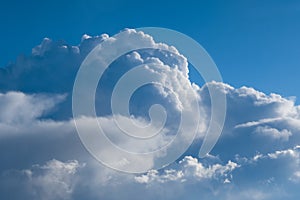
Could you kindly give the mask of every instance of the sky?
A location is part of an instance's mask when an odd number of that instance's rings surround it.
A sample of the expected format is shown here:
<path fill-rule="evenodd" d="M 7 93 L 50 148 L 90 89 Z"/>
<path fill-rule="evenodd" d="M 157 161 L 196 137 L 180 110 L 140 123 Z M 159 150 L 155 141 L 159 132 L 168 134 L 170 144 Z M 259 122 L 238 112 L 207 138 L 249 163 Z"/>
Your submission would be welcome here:
<path fill-rule="evenodd" d="M 300 92 L 298 88 L 300 81 L 298 77 L 300 60 L 300 3 L 296 1 L 265 0 L 261 1 L 153 1 L 148 2 L 119 0 L 105 1 L 34 1 L 18 2 L 14 0 L 0 3 L 0 155 L 0 199 L 75 199 L 150 199 L 247 199 L 251 200 L 284 199 L 292 200 L 299 199 L 300 173 Z M 125 46 L 132 39 L 134 45 L 147 45 L 151 48 L 129 52 L 117 58 L 101 76 L 95 93 L 96 115 L 72 116 L 72 92 L 78 70 L 86 58 L 100 60 L 105 58 L 98 55 L 94 58 L 90 53 L 95 47 L 106 42 L 115 41 Z M 157 151 L 158 153 L 136 159 L 130 169 L 135 170 L 158 166 L 165 155 L 174 155 L 190 140 L 192 130 L 196 131 L 193 143 L 166 167 L 141 173 L 130 174 L 116 171 L 98 162 L 92 148 L 88 149 L 78 129 L 85 130 L 83 135 L 95 132 L 94 122 L 100 123 L 111 141 L 129 152 Z M 140 27 L 164 27 L 184 33 L 194 39 L 204 47 L 218 67 L 224 82 L 212 82 L 204 84 L 188 62 L 187 57 L 167 44 L 159 44 L 149 36 L 133 30 Z M 206 158 L 198 158 L 198 152 L 204 140 L 212 112 L 209 91 L 226 95 L 227 111 L 222 134 L 214 148 Z M 132 73 L 136 65 L 143 65 L 144 73 L 133 77 L 141 77 L 145 80 L 155 79 L 159 84 L 146 85 L 138 89 L 131 97 L 129 102 L 121 100 L 117 101 L 118 106 L 128 106 L 131 116 L 110 108 L 114 88 L 123 74 Z M 161 118 L 153 123 L 153 127 L 138 132 L 141 137 L 151 134 L 148 130 L 161 130 L 160 134 L 144 142 L 121 135 L 124 131 L 137 133 L 130 123 L 146 126 L 152 116 L 147 113 L 152 104 L 161 103 L 167 114 L 165 126 L 159 129 Z M 128 165 L 112 147 L 102 142 L 96 150 L 106 153 L 104 164 L 113 163 L 110 167 L 124 170 Z M 183 112 L 188 123 L 182 125 L 184 132 L 178 129 Z M 172 142 L 173 146 L 163 152 L 159 151 L 161 146 Z M 122 131 L 114 126 L 116 121 L 124 125 Z M 201 122 L 196 130 L 192 126 L 199 118 Z M 122 31 L 122 38 L 114 37 Z M 182 139 L 174 142 L 173 137 Z M 150 49 L 160 47 L 160 51 Z M 83 94 L 82 99 L 88 98 Z"/>
<path fill-rule="evenodd" d="M 81 36 L 85 33 L 92 35 L 98 35 L 102 33 L 113 35 L 125 28 L 134 28 L 150 26 L 164 27 L 180 31 L 197 40 L 211 55 L 221 71 L 225 81 L 237 87 L 244 85 L 252 86 L 267 93 L 275 92 L 288 96 L 300 96 L 299 91 L 293 86 L 299 82 L 298 73 L 300 40 L 298 36 L 300 31 L 299 16 L 300 2 L 291 0 L 287 1 L 226 1 L 153 1 L 149 2 L 114 0 L 110 1 L 63 1 L 30 1 L 22 2 L 14 1 L 2 1 L 0 10 L 1 30 L 1 56 L 0 65 L 4 66 L 8 63 L 14 61 L 19 54 L 29 54 L 32 47 L 38 44 L 45 36 L 57 40 L 63 40 L 73 45 L 79 44 Z"/>

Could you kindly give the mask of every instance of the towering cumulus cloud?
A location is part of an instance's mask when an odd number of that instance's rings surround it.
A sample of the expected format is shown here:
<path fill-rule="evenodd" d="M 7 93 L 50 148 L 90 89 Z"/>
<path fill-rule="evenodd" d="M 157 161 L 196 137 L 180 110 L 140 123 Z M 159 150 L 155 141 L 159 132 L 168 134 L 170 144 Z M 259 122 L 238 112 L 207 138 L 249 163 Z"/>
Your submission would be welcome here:
<path fill-rule="evenodd" d="M 211 82 L 201 86 L 191 82 L 189 78 L 189 67 L 187 59 L 173 47 L 165 46 L 166 50 L 144 49 L 130 52 L 114 61 L 104 73 L 100 80 L 96 93 L 96 105 L 97 119 L 115 144 L 130 151 L 138 151 L 145 152 L 154 150 L 171 141 L 174 132 L 178 127 L 178 121 L 183 107 L 191 103 L 190 89 L 197 94 L 196 98 L 200 106 L 200 122 L 194 142 L 186 152 L 175 162 L 162 169 L 154 170 L 141 174 L 130 174 L 120 173 L 104 166 L 98 162 L 85 150 L 78 137 L 72 117 L 71 95 L 76 74 L 82 62 L 91 50 L 109 37 L 106 33 L 96 37 L 84 35 L 79 45 L 73 46 L 61 41 L 56 41 L 46 38 L 37 46 L 32 49 L 31 55 L 18 57 L 14 63 L 0 69 L 0 199 L 104 199 L 108 200 L 121 199 L 209 199 L 298 199 L 300 195 L 297 189 L 300 185 L 300 106 L 296 105 L 294 98 L 286 98 L 276 94 L 265 94 L 249 87 L 235 88 L 225 83 Z M 117 119 L 127 124 L 131 121 L 144 127 L 150 122 L 148 111 L 151 105 L 159 103 L 166 109 L 167 115 L 166 123 L 161 135 L 156 137 L 152 141 L 141 144 L 127 139 L 118 128 L 114 128 L 111 107 L 111 99 L 114 88 L 123 74 L 142 64 L 146 64 L 144 78 L 158 77 L 160 84 L 148 84 L 135 91 L 130 100 L 129 108 L 132 118 L 127 118 L 120 114 Z M 202 159 L 197 157 L 210 117 L 210 99 L 208 87 L 227 95 L 227 116 L 225 126 L 221 137 L 210 155 Z M 138 43 L 155 42 L 150 36 L 131 30 L 125 30 L 128 37 L 136 37 Z M 87 117 L 80 122 L 88 129 L 91 118 Z M 140 160 L 141 165 L 156 159 Z M 149 132 L 140 132 L 140 136 L 148 136 Z M 109 157 L 115 156 L 112 152 L 108 152 Z M 127 161 L 120 159 L 120 165 Z M 195 118 L 191 113 L 190 120 Z"/>

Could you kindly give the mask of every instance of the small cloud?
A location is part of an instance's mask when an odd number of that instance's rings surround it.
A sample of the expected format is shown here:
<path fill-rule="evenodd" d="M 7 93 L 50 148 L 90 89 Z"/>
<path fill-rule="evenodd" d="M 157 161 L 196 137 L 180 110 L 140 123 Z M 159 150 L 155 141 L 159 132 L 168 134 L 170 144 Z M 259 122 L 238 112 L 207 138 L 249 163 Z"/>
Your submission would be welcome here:
<path fill-rule="evenodd" d="M 276 139 L 280 139 L 284 141 L 288 141 L 290 136 L 292 136 L 292 134 L 289 130 L 285 129 L 279 130 L 278 129 L 267 126 L 257 126 L 254 132 L 260 134 Z"/>

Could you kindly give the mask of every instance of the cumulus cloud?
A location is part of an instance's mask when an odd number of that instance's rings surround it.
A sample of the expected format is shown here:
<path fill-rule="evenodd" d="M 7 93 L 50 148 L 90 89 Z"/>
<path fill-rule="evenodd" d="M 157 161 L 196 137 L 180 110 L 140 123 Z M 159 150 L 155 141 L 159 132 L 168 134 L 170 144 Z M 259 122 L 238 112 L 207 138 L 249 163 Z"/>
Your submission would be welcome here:
<path fill-rule="evenodd" d="M 85 56 L 100 42 L 109 38 L 106 34 L 95 37 L 84 35 L 79 45 L 70 45 L 63 41 L 53 41 L 46 37 L 39 46 L 34 47 L 31 55 L 18 58 L 16 62 L 0 70 L 0 156 L 1 160 L 0 171 L 2 177 L 0 183 L 1 198 L 18 198 L 11 192 L 17 190 L 24 199 L 119 199 L 121 194 L 125 199 L 140 199 L 141 194 L 146 199 L 181 199 L 190 194 L 190 199 L 298 199 L 300 194 L 291 192 L 290 188 L 299 187 L 299 176 L 300 108 L 293 99 L 283 97 L 277 94 L 265 94 L 249 87 L 235 88 L 227 84 L 214 82 L 201 86 L 194 85 L 189 79 L 188 61 L 174 47 L 164 46 L 167 51 L 148 49 L 131 52 L 117 59 L 104 74 L 100 81 L 96 96 L 98 118 L 93 120 L 98 120 L 114 142 L 133 151 L 139 150 L 144 144 L 140 146 L 121 136 L 121 131 L 113 127 L 114 121 L 111 115 L 110 102 L 112 91 L 119 78 L 137 65 L 143 64 L 148 76 L 156 76 L 166 88 L 156 85 L 139 89 L 132 97 L 130 108 L 134 118 L 130 118 L 119 115 L 117 119 L 127 124 L 132 121 L 145 127 L 149 121 L 148 111 L 152 104 L 158 102 L 167 108 L 169 118 L 163 131 L 165 137 L 159 137 L 145 145 L 144 151 L 156 149 L 159 142 L 167 142 L 172 135 L 166 133 L 177 128 L 176 123 L 183 108 L 189 105 L 191 92 L 196 92 L 201 109 L 201 126 L 199 130 L 200 135 L 188 151 L 174 163 L 163 169 L 150 171 L 144 174 L 132 175 L 122 174 L 106 168 L 95 161 L 84 149 L 77 135 L 71 114 L 71 92 L 76 73 Z M 222 136 L 208 158 L 198 159 L 197 155 L 210 115 L 210 97 L 207 89 L 208 85 L 213 89 L 226 94 L 228 106 L 227 119 Z M 133 30 L 127 30 L 128 36 L 139 38 L 138 42 L 156 44 L 151 37 Z M 81 122 L 89 129 L 89 119 L 87 118 Z M 189 116 L 193 121 L 193 112 Z M 141 136 L 149 133 L 140 132 Z M 140 160 L 141 165 L 147 162 Z"/>
<path fill-rule="evenodd" d="M 226 159 L 231 159 L 234 155 L 239 154 L 246 157 L 251 157 L 255 152 L 266 153 L 280 149 L 284 147 L 291 148 L 299 144 L 299 111 L 294 99 L 286 98 L 276 94 L 272 94 L 268 95 L 250 88 L 245 87 L 239 88 L 234 88 L 226 84 L 221 83 L 207 83 L 212 85 L 211 87 L 218 90 L 220 84 L 224 85 L 223 91 L 227 97 L 227 116 L 222 136 L 212 153 Z M 201 98 L 204 102 L 204 107 L 210 105 L 208 92 L 205 86 L 200 89 L 200 94 Z M 209 113 L 209 108 L 208 106 L 207 113 Z"/>
<path fill-rule="evenodd" d="M 144 175 L 135 177 L 135 180 L 140 183 L 145 183 L 149 184 L 157 182 L 164 183 L 164 182 L 173 181 L 185 182 L 187 181 L 191 182 L 207 180 L 212 179 L 216 179 L 224 183 L 230 183 L 231 172 L 240 166 L 236 163 L 229 161 L 226 165 L 216 164 L 210 165 L 206 167 L 203 163 L 199 162 L 197 158 L 194 158 L 190 156 L 187 156 L 180 161 L 179 162 L 179 169 L 169 169 L 162 171 L 164 172 L 160 172 L 153 170 Z"/>

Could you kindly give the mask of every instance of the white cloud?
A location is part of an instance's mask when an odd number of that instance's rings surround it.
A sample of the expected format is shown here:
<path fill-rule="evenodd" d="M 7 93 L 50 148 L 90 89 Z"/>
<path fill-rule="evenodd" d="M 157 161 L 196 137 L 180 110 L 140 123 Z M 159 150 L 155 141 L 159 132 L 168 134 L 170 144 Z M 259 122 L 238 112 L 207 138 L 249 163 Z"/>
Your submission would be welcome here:
<path fill-rule="evenodd" d="M 266 126 L 258 126 L 257 128 L 256 126 L 255 132 L 259 134 L 264 134 L 262 135 L 268 136 L 275 139 L 281 139 L 285 141 L 288 141 L 289 138 L 292 134 L 289 130 L 285 129 L 281 130 L 275 129 L 277 128 L 273 128 Z"/>
<path fill-rule="evenodd" d="M 299 162 L 300 157 L 298 156 L 300 156 L 299 152 L 299 148 L 297 146 L 292 149 L 280 150 L 276 151 L 273 153 L 269 153 L 268 156 L 272 159 L 277 159 L 281 157 L 290 157 L 295 158 L 295 161 Z"/>
<path fill-rule="evenodd" d="M 183 159 L 180 163 L 183 164 L 185 173 L 186 174 L 190 175 L 198 179 L 215 178 L 219 176 L 223 177 L 223 176 L 227 177 L 229 173 L 230 173 L 234 170 L 239 167 L 239 165 L 229 160 L 227 164 L 226 165 L 216 164 L 206 167 L 204 167 L 202 163 L 198 162 L 198 160 L 189 156 Z"/>
<path fill-rule="evenodd" d="M 38 94 L 32 95 L 27 95 L 23 93 L 19 92 L 10 92 L 3 94 L 0 93 L 0 124 L 10 124 L 14 126 L 18 124 L 24 124 L 36 119 L 44 115 L 49 111 L 54 108 L 54 106 L 61 102 L 65 99 L 65 95 L 52 95 L 54 96 Z"/>
<path fill-rule="evenodd" d="M 54 159 L 49 161 L 45 165 L 39 166 L 41 165 L 35 165 L 30 169 L 22 170 L 22 172 L 26 177 L 28 186 L 32 189 L 28 192 L 32 193 L 35 199 L 47 200 L 58 199 L 70 199 L 76 182 L 76 174 L 78 169 L 84 166 L 84 164 L 79 164 L 79 162 L 75 160 L 72 161 L 62 162 Z"/>
<path fill-rule="evenodd" d="M 237 163 L 230 161 L 224 165 L 218 164 L 214 164 L 206 166 L 202 163 L 197 160 L 199 159 L 188 156 L 184 157 L 179 163 L 178 169 L 167 169 L 161 172 L 154 170 L 151 171 L 146 174 L 139 176 L 135 177 L 135 180 L 140 183 L 145 183 L 149 184 L 153 183 L 158 182 L 162 183 L 172 181 L 184 182 L 189 181 L 189 182 L 200 181 L 208 180 L 213 179 L 223 182 L 229 183 L 231 178 L 232 178 L 231 174 L 236 168 L 241 167 Z"/>
<path fill-rule="evenodd" d="M 23 173 L 27 175 L 28 183 L 32 188 L 31 192 L 34 192 L 37 199 L 47 200 L 56 199 L 70 199 L 76 182 L 76 173 L 79 168 L 85 166 L 80 164 L 76 160 L 64 162 L 59 161 L 54 159 L 49 161 L 45 165 L 39 166 L 41 165 L 36 165 L 31 169 L 23 170 Z"/>
<path fill-rule="evenodd" d="M 199 160 L 195 157 L 201 144 L 201 136 L 195 143 L 192 149 L 180 161 L 162 170 L 153 170 L 145 174 L 135 176 L 131 175 L 121 174 L 97 164 L 83 148 L 77 136 L 73 122 L 70 118 L 56 119 L 47 118 L 47 114 L 55 114 L 55 109 L 63 109 L 68 106 L 56 107 L 60 103 L 67 103 L 66 95 L 55 95 L 70 93 L 74 79 L 74 75 L 85 55 L 97 44 L 109 36 L 105 34 L 98 37 L 83 36 L 81 44 L 76 46 L 53 42 L 49 39 L 45 39 L 42 44 L 33 49 L 31 56 L 19 59 L 16 64 L 0 71 L 0 85 L 1 91 L 11 91 L 0 94 L 0 153 L 2 160 L 0 167 L 2 171 L 14 168 L 26 169 L 34 163 L 42 163 L 53 158 L 58 159 L 49 161 L 45 164 L 36 165 L 22 172 L 27 178 L 26 187 L 17 182 L 13 183 L 29 190 L 42 199 L 58 199 L 79 198 L 85 195 L 89 195 L 86 199 L 119 199 L 121 194 L 127 198 L 139 199 L 143 195 L 148 199 L 162 198 L 167 199 L 182 199 L 187 193 L 195 195 L 191 199 L 201 198 L 206 199 L 270 199 L 281 198 L 280 194 L 289 193 L 289 188 L 284 184 L 299 184 L 299 167 L 300 119 L 300 107 L 296 105 L 294 100 L 275 94 L 268 95 L 248 87 L 237 88 L 221 83 L 209 83 L 217 90 L 223 92 L 227 95 L 228 105 L 227 119 L 223 135 L 211 154 L 217 155 L 212 163 L 210 158 Z M 145 67 L 149 76 L 157 74 L 163 85 L 168 86 L 170 90 L 159 87 L 154 88 L 169 105 L 169 110 L 174 108 L 179 111 L 185 106 L 190 105 L 190 91 L 187 86 L 192 86 L 193 90 L 198 92 L 200 105 L 207 109 L 201 113 L 202 125 L 200 132 L 204 133 L 209 116 L 209 95 L 206 86 L 200 87 L 192 84 L 188 79 L 187 60 L 172 47 L 165 46 L 171 53 L 152 51 L 136 51 L 124 56 L 130 64 L 145 64 L 156 63 L 154 67 Z M 159 137 L 146 145 L 135 143 L 120 137 L 121 131 L 113 126 L 114 122 L 109 114 L 98 118 L 104 129 L 110 133 L 110 138 L 123 147 L 133 151 L 141 149 L 146 151 L 155 149 L 162 142 L 170 141 L 168 137 Z M 142 33 L 138 33 L 132 30 L 128 30 L 128 35 L 140 38 L 142 42 L 154 43 L 153 39 Z M 134 121 L 145 126 L 148 121 L 137 115 Z M 133 119 L 118 115 L 118 120 L 123 120 L 125 124 Z M 267 185 L 275 190 L 269 190 L 262 182 L 266 180 L 273 180 Z M 1 186 L 8 185 L 10 178 L 4 177 Z M 78 174 L 77 170 L 81 167 L 83 162 L 88 163 Z M 154 160 L 141 159 L 141 165 Z M 280 190 L 276 190 L 276 184 L 284 186 Z M 89 120 L 82 121 L 89 128 Z M 164 131 L 170 131 L 173 127 L 169 126 Z M 120 159 L 120 164 L 124 164 L 124 160 Z M 140 132 L 141 136 L 149 133 Z M 60 115 L 64 112 L 57 110 Z M 194 119 L 191 112 L 190 118 Z M 164 193 L 159 189 L 164 188 Z M 31 82 L 34 78 L 37 82 Z M 183 97 L 181 102 L 179 95 Z M 23 91 L 14 92 L 10 90 Z"/>
<path fill-rule="evenodd" d="M 183 182 L 185 181 L 183 172 L 182 171 L 178 171 L 171 169 L 173 170 L 166 170 L 162 173 L 164 174 L 159 174 L 159 172 L 155 170 L 152 170 L 147 173 L 147 174 L 139 176 L 136 176 L 135 179 L 138 183 L 147 184 L 155 183 L 156 182 L 163 183 L 171 181 L 179 181 Z"/>

